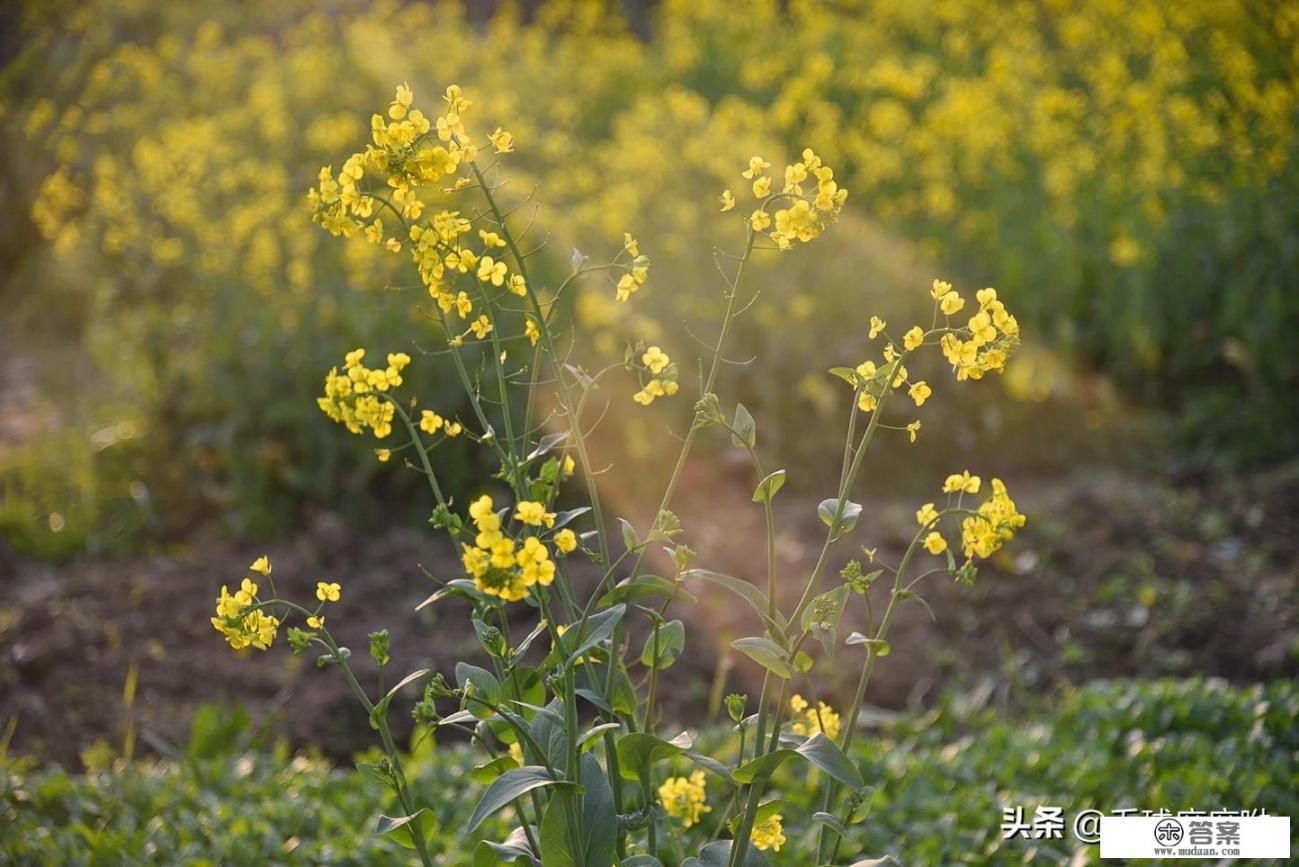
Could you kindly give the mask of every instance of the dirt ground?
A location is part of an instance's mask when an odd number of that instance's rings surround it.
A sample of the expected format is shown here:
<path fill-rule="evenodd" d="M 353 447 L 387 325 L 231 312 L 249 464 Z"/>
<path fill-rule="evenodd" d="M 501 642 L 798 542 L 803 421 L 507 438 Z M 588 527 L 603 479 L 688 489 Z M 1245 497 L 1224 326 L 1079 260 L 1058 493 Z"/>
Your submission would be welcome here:
<path fill-rule="evenodd" d="M 1032 517 L 1024 536 L 982 570 L 974 588 L 938 580 L 918 588 L 937 619 L 915 602 L 902 608 L 891 637 L 893 653 L 879 664 L 868 702 L 881 709 L 925 708 L 947 687 L 994 689 L 1011 702 L 1029 699 L 1060 684 L 1089 678 L 1204 673 L 1241 681 L 1299 676 L 1299 470 L 1299 464 L 1246 479 L 1182 484 L 1163 478 L 1088 471 L 1017 490 L 1020 509 Z M 224 541 L 201 541 L 174 555 L 50 564 L 0 558 L 0 697 L 0 724 L 16 720 L 11 750 L 79 766 L 78 751 L 97 739 L 121 742 L 124 682 L 131 664 L 139 667 L 138 697 L 132 710 L 144 748 L 164 752 L 184 743 L 195 709 L 220 698 L 242 702 L 268 735 L 342 756 L 371 745 L 372 733 L 338 675 L 292 655 L 282 643 L 268 653 L 233 654 L 207 622 L 220 584 L 237 582 L 260 549 Z M 385 626 L 391 631 L 395 671 L 428 665 L 450 673 L 454 661 L 477 653 L 463 603 L 452 600 L 415 612 L 434 585 L 420 570 L 447 577 L 457 569 L 450 550 L 424 531 L 397 528 L 377 537 L 359 538 L 327 513 L 269 552 L 280 587 L 307 598 L 318 579 L 340 580 L 346 596 L 329 617 L 338 636 L 357 651 L 358 669 L 377 691 L 365 650 L 367 632 Z M 725 689 L 757 693 L 758 672 L 724 653 L 729 640 L 758 630 L 734 599 L 700 589 L 700 605 L 678 610 L 688 621 L 688 651 L 668 675 L 669 713 L 687 724 L 700 722 L 717 677 L 726 677 Z M 707 507 L 740 517 L 723 525 L 691 522 L 691 505 L 680 508 L 689 543 L 714 571 L 756 578 L 765 568 L 752 555 L 762 530 L 747 487 L 712 491 Z M 815 517 L 815 504 L 790 499 L 780 505 L 790 519 L 778 545 L 782 589 L 796 598 L 824 530 Z M 841 543 L 830 576 L 864 543 L 880 544 L 880 555 L 894 560 L 912 531 L 915 504 L 898 502 L 867 509 L 852 537 Z M 855 648 L 839 649 L 833 699 L 840 701 L 856 677 Z M 859 600 L 840 631 L 861 628 Z M 517 605 L 520 636 L 530 609 Z"/>

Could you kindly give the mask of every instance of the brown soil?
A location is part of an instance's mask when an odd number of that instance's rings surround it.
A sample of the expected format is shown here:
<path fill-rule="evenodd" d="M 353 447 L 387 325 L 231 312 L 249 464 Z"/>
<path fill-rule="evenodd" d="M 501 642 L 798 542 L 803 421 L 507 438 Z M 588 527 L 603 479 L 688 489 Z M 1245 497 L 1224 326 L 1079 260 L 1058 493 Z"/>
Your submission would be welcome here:
<path fill-rule="evenodd" d="M 879 708 L 925 707 L 948 686 L 995 688 L 1018 697 L 1089 677 L 1205 673 L 1245 681 L 1299 675 L 1299 464 L 1247 480 L 1190 485 L 1090 472 L 1066 479 L 1010 487 L 1031 522 L 1021 538 L 982 570 L 974 587 L 957 586 L 938 576 L 919 588 L 936 621 L 916 602 L 903 606 L 891 635 L 892 654 L 880 663 L 868 700 Z M 231 653 L 207 621 L 220 584 L 236 583 L 260 548 L 211 540 L 175 555 L 60 563 L 0 561 L 0 700 L 0 724 L 17 717 L 11 750 L 75 764 L 80 750 L 97 739 L 120 740 L 123 684 L 131 664 L 139 665 L 139 692 L 133 711 L 145 747 L 163 751 L 184 742 L 193 713 L 200 705 L 222 699 L 242 701 L 267 732 L 341 756 L 371 745 L 373 735 L 338 675 L 278 646 L 269 653 Z M 323 515 L 291 540 L 269 548 L 281 590 L 306 599 L 318 579 L 342 581 L 345 598 L 330 614 L 331 628 L 356 651 L 357 670 L 378 690 L 365 650 L 367 632 L 385 626 L 391 633 L 395 672 L 428 665 L 450 673 L 455 660 L 478 654 L 464 604 L 454 599 L 415 613 L 434 585 L 420 570 L 446 577 L 457 569 L 450 551 L 427 533 L 398 528 L 373 538 L 356 538 L 335 518 Z M 757 674 L 748 661 L 732 663 L 722 652 L 731 639 L 758 631 L 748 610 L 734 598 L 700 588 L 700 605 L 676 609 L 688 622 L 687 653 L 667 676 L 669 715 L 700 723 L 722 660 L 729 690 L 757 693 Z M 761 514 L 749 500 L 749 485 L 708 485 L 710 514 L 733 516 L 723 523 L 690 520 L 703 504 L 679 510 L 701 566 L 763 581 Z M 778 541 L 780 585 L 791 607 L 824 535 L 812 502 L 789 496 L 780 504 L 786 527 Z M 868 509 L 826 572 L 830 577 L 868 541 L 891 563 L 912 532 L 914 503 L 890 503 Z M 837 665 L 826 669 L 838 697 L 851 690 L 860 649 L 841 646 Z M 863 628 L 859 599 L 840 632 Z M 517 638 L 532 610 L 519 605 Z M 877 588 L 876 611 L 884 604 L 883 588 Z"/>

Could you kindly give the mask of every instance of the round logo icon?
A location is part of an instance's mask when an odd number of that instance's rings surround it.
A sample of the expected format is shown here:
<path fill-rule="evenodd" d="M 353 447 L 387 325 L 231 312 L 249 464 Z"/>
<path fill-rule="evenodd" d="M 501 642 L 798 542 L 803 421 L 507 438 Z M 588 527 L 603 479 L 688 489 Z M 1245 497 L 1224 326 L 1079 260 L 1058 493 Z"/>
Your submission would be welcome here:
<path fill-rule="evenodd" d="M 1180 843 L 1184 835 L 1184 829 L 1178 820 L 1171 818 L 1164 818 L 1157 823 L 1154 829 L 1154 835 L 1156 842 L 1162 846 L 1172 846 Z"/>

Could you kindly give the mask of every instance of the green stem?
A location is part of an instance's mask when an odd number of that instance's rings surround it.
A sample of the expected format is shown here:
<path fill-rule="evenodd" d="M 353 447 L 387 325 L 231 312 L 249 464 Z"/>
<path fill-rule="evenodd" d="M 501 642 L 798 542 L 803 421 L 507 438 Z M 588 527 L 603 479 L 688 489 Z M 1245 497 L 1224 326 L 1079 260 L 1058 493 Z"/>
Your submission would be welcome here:
<path fill-rule="evenodd" d="M 444 506 L 448 505 L 438 482 L 429 457 L 428 452 L 423 443 L 416 426 L 410 416 L 396 399 L 385 393 L 379 393 L 394 406 L 395 410 L 404 423 L 407 429 L 421 461 L 422 469 L 428 480 L 431 489 L 438 503 Z"/>
<path fill-rule="evenodd" d="M 385 714 L 376 720 L 383 745 L 393 772 L 393 787 L 406 815 L 414 815 L 416 811 L 408 792 L 408 785 L 401 762 L 399 753 L 392 738 Z M 369 716 L 373 719 L 374 706 L 339 652 L 337 645 L 329 638 L 328 643 L 333 653 L 334 658 L 350 688 Z M 410 826 L 411 836 L 418 854 L 424 867 L 434 867 L 419 822 L 412 822 Z"/>
<path fill-rule="evenodd" d="M 886 403 L 892 391 L 892 380 L 907 354 L 905 353 L 894 361 L 888 370 L 884 387 L 871 414 L 871 418 L 846 473 L 841 480 L 835 514 L 831 525 L 827 530 L 826 537 L 816 563 L 799 602 L 790 618 L 790 622 L 797 622 L 806 606 L 810 603 L 832 547 L 842 533 L 838 528 L 843 516 L 847 501 L 861 468 L 866 453 L 876 431 Z M 853 413 L 858 411 L 856 404 L 857 395 L 854 395 Z"/>
<path fill-rule="evenodd" d="M 643 730 L 652 735 L 655 729 L 654 706 L 656 694 L 658 667 L 660 626 L 659 621 L 655 620 L 653 628 L 652 639 L 652 663 L 650 671 Z"/>
<path fill-rule="evenodd" d="M 562 408 L 569 420 L 591 504 L 603 564 L 609 563 L 609 546 L 603 511 L 584 434 L 573 412 L 573 404 L 562 364 L 554 346 L 552 335 L 533 282 L 527 268 L 526 260 L 485 178 L 477 165 L 473 164 L 472 169 L 505 240 L 525 281 L 545 350 L 551 359 Z M 610 731 L 606 733 L 604 739 L 607 771 L 616 809 L 620 813 L 623 808 L 621 787 L 615 742 Z M 626 832 L 620 828 L 617 835 L 617 848 L 620 859 L 626 855 Z M 611 653 L 610 667 L 616 663 Z"/>
<path fill-rule="evenodd" d="M 840 747 L 846 753 L 852 745 L 860 712 L 876 661 L 878 644 L 870 644 L 867 650 L 867 659 L 861 674 L 850 710 L 845 722 Z M 875 635 L 876 642 L 885 640 L 894 616 L 898 602 L 902 595 L 902 579 L 922 537 L 929 528 L 923 526 L 913 539 L 897 569 L 890 599 Z M 829 813 L 838 789 L 834 780 L 827 780 L 825 795 L 822 810 Z M 818 836 L 817 852 L 819 857 L 828 843 L 828 826 L 822 826 Z M 836 856 L 841 840 L 837 835 L 831 851 L 830 861 Z"/>

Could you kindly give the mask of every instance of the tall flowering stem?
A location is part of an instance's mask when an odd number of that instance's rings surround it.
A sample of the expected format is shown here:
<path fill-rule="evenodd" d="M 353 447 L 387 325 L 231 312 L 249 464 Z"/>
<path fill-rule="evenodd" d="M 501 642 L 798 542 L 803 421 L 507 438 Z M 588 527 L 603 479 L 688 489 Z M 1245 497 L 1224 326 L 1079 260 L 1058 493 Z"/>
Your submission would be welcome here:
<path fill-rule="evenodd" d="M 811 148 L 779 172 L 757 155 L 739 173 L 748 189 L 719 196 L 724 215 L 751 193 L 752 211 L 728 217 L 743 231 L 743 250 L 724 268 L 724 306 L 689 424 L 650 526 L 642 533 L 624 520 L 616 538 L 599 491 L 586 416 L 595 389 L 625 375 L 635 383 L 624 399 L 644 407 L 679 393 L 679 368 L 662 346 L 639 343 L 590 371 L 567 363 L 557 350 L 555 303 L 565 294 L 604 280 L 616 303 L 631 303 L 647 282 L 651 263 L 630 232 L 607 262 L 578 261 L 554 294 L 537 284 L 526 252 L 499 197 L 499 162 L 516 148 L 513 136 L 499 127 L 481 140 L 465 126 L 472 104 L 458 85 L 446 88 L 441 112 L 431 118 L 415 106 L 413 90 L 402 84 L 384 114 L 373 115 L 370 144 L 347 158 L 338 173 L 326 166 L 308 197 L 316 220 L 326 230 L 408 256 L 428 294 L 429 318 L 446 344 L 424 357 L 450 356 L 473 416 L 464 420 L 419 400 L 405 379 L 421 366 L 408 353 L 352 350 L 326 376 L 318 407 L 354 435 L 374 437 L 380 463 L 413 449 L 406 466 L 426 477 L 434 505 L 429 524 L 446 534 L 460 558 L 457 575 L 432 576 L 439 586 L 420 607 L 454 596 L 465 600 L 488 667 L 459 661 L 451 681 L 442 672 L 414 671 L 374 701 L 353 674 L 350 650 L 337 645 L 324 622 L 343 595 L 341 582 L 318 580 L 314 608 L 286 600 L 270 583 L 271 561 L 259 557 L 234 591 L 222 587 L 211 623 L 236 650 L 271 648 L 282 626 L 295 653 L 322 646 L 322 663 L 336 665 L 379 734 L 387 757 L 380 771 L 406 813 L 384 829 L 407 829 L 424 864 L 432 858 L 386 717 L 405 688 L 423 684 L 412 714 L 420 727 L 467 733 L 489 758 L 475 773 L 489 783 L 466 831 L 472 834 L 492 812 L 511 806 L 521 826 L 503 847 L 525 846 L 532 859 L 588 867 L 697 849 L 701 861 L 744 865 L 751 847 L 778 852 L 786 842 L 784 818 L 764 796 L 776 764 L 795 755 L 826 771 L 824 806 L 830 811 L 843 784 L 857 794 L 865 786 L 849 753 L 863 698 L 898 602 L 914 597 L 919 580 L 940 570 L 964 581 L 1024 523 L 999 479 L 977 508 L 962 500 L 980 491 L 981 479 L 966 472 L 946 479 L 944 508 L 928 502 L 916 514 L 921 528 L 894 574 L 894 590 L 878 630 L 847 642 L 867 644 L 867 659 L 846 724 L 820 696 L 807 647 L 837 643 L 839 622 L 854 592 L 864 596 L 879 573 L 851 563 L 831 589 L 823 588 L 831 549 L 853 531 L 861 507 L 851 500 L 867 449 L 883 430 L 903 431 L 914 442 L 921 421 L 898 426 L 881 421 L 894 391 L 904 390 L 918 408 L 933 394 L 929 384 L 910 379 L 906 365 L 923 347 L 939 348 L 960 381 L 1000 370 L 1018 338 L 1018 326 L 990 289 L 977 292 L 978 311 L 965 322 L 952 320 L 966 303 L 946 282 L 934 281 L 932 324 L 912 327 L 896 345 L 877 316 L 869 321 L 867 340 L 883 339 L 882 357 L 829 371 L 853 388 L 836 496 L 820 504 L 827 535 L 791 614 L 780 607 L 775 499 L 787 471 L 768 472 L 758 446 L 757 423 L 741 404 L 725 413 L 717 393 L 727 337 L 754 299 L 741 288 L 755 251 L 785 251 L 814 241 L 835 222 L 848 194 Z M 725 699 L 737 736 L 713 757 L 699 756 L 686 736 L 660 737 L 660 675 L 686 648 L 685 624 L 666 615 L 692 578 L 718 583 L 751 604 L 762 630 L 732 644 L 766 669 L 755 712 L 741 695 Z M 672 505 L 694 448 L 712 427 L 721 431 L 751 459 L 766 532 L 766 588 L 697 568 Z M 437 475 L 439 447 L 462 436 L 489 450 L 501 464 L 495 484 L 451 492 Z M 539 390 L 552 388 L 559 421 L 548 434 L 533 428 Z M 599 570 L 599 580 L 584 598 L 574 588 L 569 560 L 583 556 Z M 640 655 L 628 654 L 629 618 L 639 612 L 649 620 L 650 635 Z M 386 630 L 369 635 L 382 689 L 392 660 Z M 564 486 L 580 471 L 588 506 L 560 512 Z M 671 580 L 643 573 L 649 552 L 660 546 L 676 567 Z M 536 611 L 536 625 L 521 639 L 510 607 L 520 603 Z M 912 559 L 922 554 L 946 560 L 906 583 Z M 963 563 L 949 551 L 943 524 L 958 520 Z M 484 203 L 471 212 L 454 203 L 475 190 Z M 838 849 L 822 832 L 817 851 L 833 859 Z M 585 723 L 579 697 L 596 709 L 595 721 Z M 671 767 L 688 761 L 700 766 L 681 777 Z M 806 677 L 809 703 L 793 682 Z M 587 749 L 601 742 L 602 761 Z M 483 165 L 489 147 L 498 159 Z"/>

